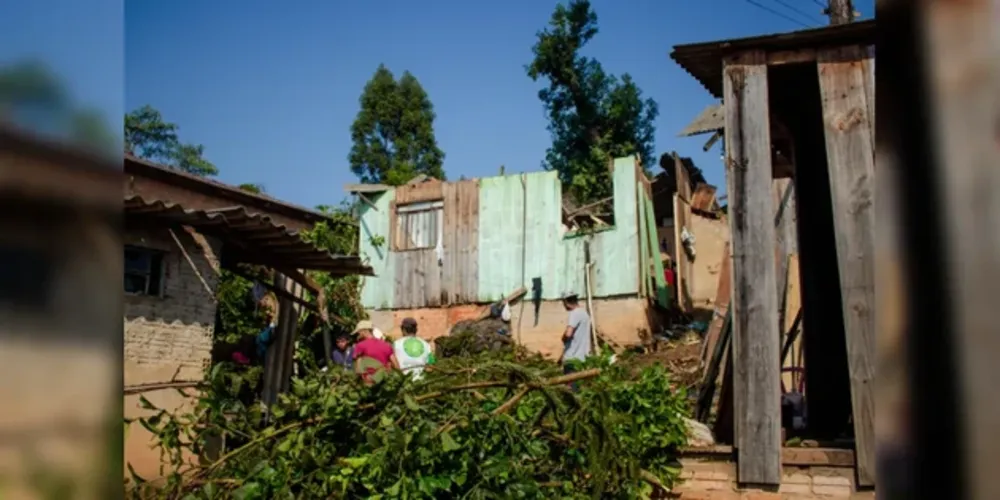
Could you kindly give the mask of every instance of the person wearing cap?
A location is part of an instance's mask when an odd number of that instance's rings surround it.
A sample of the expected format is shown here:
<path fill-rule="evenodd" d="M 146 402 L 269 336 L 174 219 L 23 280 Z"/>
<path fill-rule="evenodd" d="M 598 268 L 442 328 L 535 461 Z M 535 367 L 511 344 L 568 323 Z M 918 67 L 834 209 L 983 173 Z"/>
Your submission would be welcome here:
<path fill-rule="evenodd" d="M 398 369 L 399 365 L 393 350 L 392 345 L 385 341 L 374 337 L 374 327 L 371 321 L 363 320 L 358 322 L 354 332 L 361 339 L 354 347 L 354 360 L 355 370 L 368 382 L 374 381 L 377 373 L 389 369 Z"/>
<path fill-rule="evenodd" d="M 435 359 L 430 343 L 416 336 L 417 332 L 417 323 L 415 319 L 408 317 L 401 321 L 401 329 L 403 337 L 395 341 L 393 345 L 395 356 L 398 361 L 400 368 L 404 373 L 409 374 L 416 380 L 422 378 L 424 367 L 434 363 Z"/>
<path fill-rule="evenodd" d="M 581 307 L 576 293 L 566 293 L 563 297 L 563 304 L 568 312 L 567 325 L 563 333 L 562 338 L 564 348 L 561 360 L 564 369 L 564 373 L 568 374 L 576 371 L 576 365 L 584 361 L 591 352 L 591 338 L 590 334 L 591 320 L 587 312 Z"/>

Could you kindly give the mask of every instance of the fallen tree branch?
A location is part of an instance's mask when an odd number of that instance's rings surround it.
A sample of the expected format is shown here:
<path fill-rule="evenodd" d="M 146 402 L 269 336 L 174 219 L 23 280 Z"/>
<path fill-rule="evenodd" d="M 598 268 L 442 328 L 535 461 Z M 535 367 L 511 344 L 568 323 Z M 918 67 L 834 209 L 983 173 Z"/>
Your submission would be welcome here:
<path fill-rule="evenodd" d="M 127 395 L 136 394 L 149 391 L 173 388 L 188 388 L 201 386 L 207 384 L 202 380 L 183 380 L 181 381 L 162 382 L 139 384 L 124 387 L 124 394 Z"/>
<path fill-rule="evenodd" d="M 227 453 L 200 471 L 201 475 L 215 469 L 227 460 L 265 441 L 282 435 L 287 432 L 305 425 L 321 423 L 323 418 L 312 418 L 293 423 L 277 429 L 273 432 L 265 434 Z M 483 388 L 498 387 L 510 387 L 514 384 L 504 381 L 485 381 L 459 385 L 445 390 L 437 391 L 415 397 L 414 400 L 418 402 L 433 399 L 453 392 Z M 564 384 L 595 377 L 602 372 L 596 368 L 544 380 L 541 384 L 529 384 L 521 391 L 529 391 L 540 387 Z M 374 403 L 358 406 L 359 409 L 375 409 Z M 517 394 L 511 399 L 515 405 L 524 395 L 522 393 L 519 398 Z"/>

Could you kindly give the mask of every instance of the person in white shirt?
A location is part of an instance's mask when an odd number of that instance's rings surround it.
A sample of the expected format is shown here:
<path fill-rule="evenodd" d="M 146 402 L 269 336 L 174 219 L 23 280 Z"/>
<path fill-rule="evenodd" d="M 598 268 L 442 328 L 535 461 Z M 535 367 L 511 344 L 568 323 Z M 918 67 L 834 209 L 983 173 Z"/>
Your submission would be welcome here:
<path fill-rule="evenodd" d="M 417 322 L 412 318 L 402 319 L 401 326 L 403 337 L 395 341 L 393 345 L 395 356 L 403 373 L 409 374 L 415 379 L 421 379 L 425 367 L 434 363 L 435 359 L 430 343 L 416 336 L 417 330 Z"/>

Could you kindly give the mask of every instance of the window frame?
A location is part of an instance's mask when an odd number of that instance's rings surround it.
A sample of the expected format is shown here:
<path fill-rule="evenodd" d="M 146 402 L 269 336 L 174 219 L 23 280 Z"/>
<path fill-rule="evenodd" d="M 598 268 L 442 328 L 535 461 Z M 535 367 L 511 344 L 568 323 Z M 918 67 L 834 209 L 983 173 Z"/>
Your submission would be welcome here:
<path fill-rule="evenodd" d="M 166 253 L 162 250 L 126 244 L 124 247 L 124 252 L 136 252 L 148 257 L 149 267 L 148 271 L 138 271 L 133 269 L 129 269 L 127 261 L 123 263 L 123 293 L 128 296 L 141 297 L 154 297 L 163 298 L 165 287 Z M 129 276 L 138 276 L 145 279 L 144 291 L 138 292 L 125 290 L 125 279 Z M 153 284 L 153 276 L 156 276 L 156 291 L 150 291 Z M 158 259 L 158 270 L 155 260 Z"/>
<path fill-rule="evenodd" d="M 428 250 L 437 248 L 443 241 L 444 211 L 444 199 L 434 199 L 410 202 L 403 204 L 395 205 L 393 214 L 392 235 L 392 251 L 399 252 Z M 434 231 L 431 231 L 431 244 L 426 246 L 414 246 L 412 236 L 404 231 L 404 225 L 409 217 L 416 214 L 430 213 L 435 215 Z M 404 246 L 404 242 L 409 243 Z"/>

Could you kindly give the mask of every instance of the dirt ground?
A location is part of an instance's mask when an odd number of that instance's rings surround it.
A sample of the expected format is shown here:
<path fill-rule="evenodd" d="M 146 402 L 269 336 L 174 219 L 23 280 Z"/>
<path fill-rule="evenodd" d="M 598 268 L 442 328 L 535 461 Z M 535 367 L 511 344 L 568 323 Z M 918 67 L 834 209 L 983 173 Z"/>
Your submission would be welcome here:
<path fill-rule="evenodd" d="M 658 364 L 664 365 L 672 375 L 674 384 L 678 387 L 685 387 L 689 388 L 697 385 L 701 380 L 703 368 L 701 364 L 700 355 L 701 350 L 700 337 L 694 333 L 676 341 L 660 342 L 650 347 L 646 353 L 636 355 L 631 361 L 634 365 L 634 369 L 638 371 L 647 366 Z"/>

